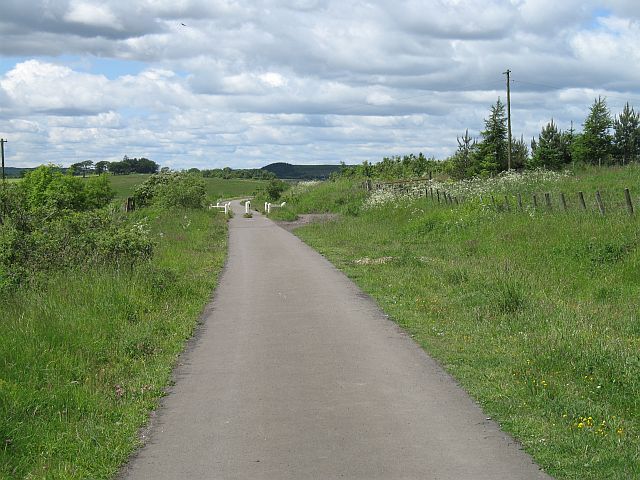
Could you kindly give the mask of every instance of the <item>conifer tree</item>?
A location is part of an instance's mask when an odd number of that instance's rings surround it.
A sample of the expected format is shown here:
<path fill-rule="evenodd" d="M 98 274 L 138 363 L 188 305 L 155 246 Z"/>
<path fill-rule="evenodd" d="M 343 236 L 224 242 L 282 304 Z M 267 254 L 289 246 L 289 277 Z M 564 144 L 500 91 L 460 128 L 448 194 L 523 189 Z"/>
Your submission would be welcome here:
<path fill-rule="evenodd" d="M 489 116 L 485 121 L 485 130 L 481 131 L 482 140 L 478 148 L 479 148 L 477 160 L 479 173 L 484 174 L 492 174 L 507 169 L 507 152 L 508 148 L 507 139 L 507 129 L 505 107 L 498 97 L 496 104 L 491 107 L 491 111 Z"/>
<path fill-rule="evenodd" d="M 598 97 L 590 108 L 590 112 L 583 125 L 584 129 L 581 135 L 577 137 L 573 145 L 573 155 L 576 160 L 586 163 L 602 165 L 609 163 L 612 151 L 612 137 L 610 134 L 610 129 L 613 123 L 610 113 L 605 101 L 602 97 Z"/>
<path fill-rule="evenodd" d="M 462 137 L 457 137 L 458 147 L 456 153 L 450 158 L 451 166 L 451 170 L 450 174 L 455 178 L 465 178 L 473 176 L 476 172 L 474 166 L 474 155 L 476 151 L 477 141 L 470 136 L 467 129 Z"/>
<path fill-rule="evenodd" d="M 531 145 L 535 144 L 535 148 L 531 158 L 527 165 L 530 168 L 538 168 L 542 167 L 552 169 L 559 169 L 571 161 L 570 149 L 569 145 L 570 139 L 568 134 L 559 130 L 552 119 L 545 127 L 543 127 L 537 141 L 533 140 Z"/>
<path fill-rule="evenodd" d="M 614 155 L 623 165 L 628 163 L 637 159 L 640 153 L 640 114 L 636 112 L 627 102 L 621 114 L 615 120 L 613 124 L 614 131 L 613 140 L 613 149 Z"/>

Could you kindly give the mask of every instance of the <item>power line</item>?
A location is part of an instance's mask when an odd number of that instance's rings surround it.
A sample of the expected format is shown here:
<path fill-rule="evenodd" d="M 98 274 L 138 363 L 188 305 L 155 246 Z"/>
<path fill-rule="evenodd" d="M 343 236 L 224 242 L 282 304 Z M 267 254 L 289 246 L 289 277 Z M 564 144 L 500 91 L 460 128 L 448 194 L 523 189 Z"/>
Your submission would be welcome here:
<path fill-rule="evenodd" d="M 392 106 L 392 104 L 380 105 L 364 102 L 355 102 L 345 106 L 331 109 L 331 112 L 337 112 L 344 111 L 361 107 L 376 108 L 382 108 Z M 497 86 L 499 82 L 495 80 L 488 82 L 476 83 L 460 86 L 456 89 L 461 91 L 459 93 L 465 93 L 464 90 L 468 89 L 485 87 L 490 86 Z M 396 104 L 403 101 L 434 95 L 434 93 L 445 93 L 432 90 L 424 93 L 392 99 Z"/>
<path fill-rule="evenodd" d="M 552 85 L 541 83 L 522 80 L 511 80 L 513 83 L 517 83 L 539 87 L 557 91 L 575 89 L 590 89 L 599 92 L 603 93 L 606 98 L 611 98 L 623 100 L 628 101 L 629 97 L 635 97 L 640 98 L 640 93 L 630 93 L 626 98 L 621 95 L 611 94 L 607 90 L 603 89 L 599 89 L 588 87 L 582 87 L 564 86 Z"/>

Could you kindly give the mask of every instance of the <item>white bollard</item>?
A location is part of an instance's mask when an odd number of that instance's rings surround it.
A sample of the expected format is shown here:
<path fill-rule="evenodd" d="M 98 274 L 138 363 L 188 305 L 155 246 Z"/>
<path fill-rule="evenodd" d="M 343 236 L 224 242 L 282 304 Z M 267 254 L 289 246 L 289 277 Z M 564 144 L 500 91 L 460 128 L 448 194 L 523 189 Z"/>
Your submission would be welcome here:
<path fill-rule="evenodd" d="M 248 202 L 247 200 L 245 203 L 245 214 L 249 214 L 250 204 L 249 200 Z"/>
<path fill-rule="evenodd" d="M 264 205 L 264 211 L 267 212 L 268 204 L 268 202 L 265 202 Z"/>
<path fill-rule="evenodd" d="M 224 206 L 224 210 L 226 216 L 228 213 L 228 205 L 226 204 Z"/>
<path fill-rule="evenodd" d="M 268 203 L 267 206 L 267 213 L 270 213 L 271 209 L 271 203 Z"/>

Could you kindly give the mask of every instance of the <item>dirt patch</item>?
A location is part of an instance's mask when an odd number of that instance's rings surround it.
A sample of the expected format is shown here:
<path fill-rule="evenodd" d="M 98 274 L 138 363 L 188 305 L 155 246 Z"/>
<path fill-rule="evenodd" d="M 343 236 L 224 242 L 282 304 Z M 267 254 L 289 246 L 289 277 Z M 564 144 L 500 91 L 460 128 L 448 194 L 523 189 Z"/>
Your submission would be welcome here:
<path fill-rule="evenodd" d="M 293 221 L 277 221 L 276 223 L 283 228 L 289 231 L 291 231 L 299 227 L 313 223 L 322 223 L 337 220 L 340 216 L 339 214 L 331 213 L 324 213 L 322 214 L 303 214 L 299 215 L 297 220 Z"/>

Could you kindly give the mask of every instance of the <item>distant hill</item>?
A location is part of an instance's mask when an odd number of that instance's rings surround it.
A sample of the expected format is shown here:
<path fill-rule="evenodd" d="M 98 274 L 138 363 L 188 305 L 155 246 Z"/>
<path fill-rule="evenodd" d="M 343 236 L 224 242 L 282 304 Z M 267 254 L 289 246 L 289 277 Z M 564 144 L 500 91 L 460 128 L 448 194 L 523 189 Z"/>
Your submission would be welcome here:
<path fill-rule="evenodd" d="M 17 178 L 22 176 L 22 173 L 28 171 L 33 170 L 33 168 L 29 168 L 11 167 L 5 166 L 5 175 L 10 178 Z"/>
<path fill-rule="evenodd" d="M 339 171 L 341 167 L 340 165 L 294 165 L 281 162 L 270 164 L 261 168 L 275 174 L 278 178 L 283 179 L 314 180 L 320 180 L 328 178 L 331 173 Z"/>

